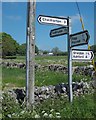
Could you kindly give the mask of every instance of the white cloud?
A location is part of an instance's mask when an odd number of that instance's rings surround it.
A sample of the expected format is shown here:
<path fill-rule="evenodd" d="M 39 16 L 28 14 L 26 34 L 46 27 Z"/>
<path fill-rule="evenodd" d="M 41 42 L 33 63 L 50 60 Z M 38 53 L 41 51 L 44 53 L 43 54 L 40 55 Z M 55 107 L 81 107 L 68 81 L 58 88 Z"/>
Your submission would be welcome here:
<path fill-rule="evenodd" d="M 80 17 L 79 14 L 75 14 L 77 15 L 69 16 L 71 19 L 72 24 L 76 23 L 76 22 L 80 21 Z M 57 17 L 68 18 L 65 16 L 59 16 Z"/>
<path fill-rule="evenodd" d="M 79 14 L 77 14 L 73 16 L 70 16 L 73 24 L 78 21 L 80 20 L 80 18 Z"/>
<path fill-rule="evenodd" d="M 80 16 L 81 15 L 77 14 L 73 16 L 69 16 L 71 17 L 72 24 L 75 24 L 79 22 L 80 24 Z M 85 18 L 84 18 L 82 14 L 81 16 L 84 23 Z"/>
<path fill-rule="evenodd" d="M 23 18 L 21 16 L 17 16 L 9 15 L 11 16 L 6 16 L 7 19 L 14 20 L 21 20 Z"/>

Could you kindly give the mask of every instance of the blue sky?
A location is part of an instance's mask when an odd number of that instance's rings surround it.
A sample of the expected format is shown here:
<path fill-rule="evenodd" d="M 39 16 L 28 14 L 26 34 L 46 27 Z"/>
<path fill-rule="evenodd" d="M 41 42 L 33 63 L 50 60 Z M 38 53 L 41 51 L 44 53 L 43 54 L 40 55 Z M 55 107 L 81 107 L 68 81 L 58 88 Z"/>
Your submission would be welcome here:
<path fill-rule="evenodd" d="M 57 46 L 61 50 L 66 51 L 67 49 L 67 35 L 60 36 L 52 38 L 50 38 L 49 34 L 51 29 L 58 28 L 61 26 L 51 25 L 42 25 L 38 23 L 37 18 L 40 15 L 58 16 L 66 17 L 70 16 L 72 20 L 72 34 L 75 33 L 82 31 L 81 23 L 80 23 L 78 11 L 77 7 L 75 2 L 44 2 L 46 3 L 41 2 L 37 2 L 36 5 L 36 45 L 40 48 L 38 49 L 49 50 Z M 8 2 L 2 4 L 2 31 L 7 33 L 11 35 L 17 42 L 21 44 L 26 42 L 26 20 L 27 6 L 26 2 L 24 3 L 23 1 L 22 3 L 18 2 L 11 2 L 13 3 Z M 91 37 L 89 41 L 89 44 L 92 45 L 94 44 L 94 3 L 90 2 L 80 2 L 78 3 L 80 8 L 81 14 L 83 18 L 85 29 L 87 29 L 89 32 Z M 76 48 L 86 48 L 87 50 L 87 45 L 84 45 L 82 46 Z"/>

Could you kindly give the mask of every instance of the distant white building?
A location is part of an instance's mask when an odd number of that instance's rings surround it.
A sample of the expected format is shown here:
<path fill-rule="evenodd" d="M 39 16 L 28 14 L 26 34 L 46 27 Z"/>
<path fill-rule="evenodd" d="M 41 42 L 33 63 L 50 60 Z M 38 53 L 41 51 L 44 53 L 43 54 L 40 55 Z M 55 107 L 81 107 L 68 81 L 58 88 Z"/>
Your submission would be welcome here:
<path fill-rule="evenodd" d="M 37 56 L 37 53 L 35 53 L 35 56 Z"/>
<path fill-rule="evenodd" d="M 54 54 L 50 52 L 50 53 L 47 54 L 51 56 L 53 55 L 54 55 Z"/>
<path fill-rule="evenodd" d="M 39 55 L 43 55 L 43 53 L 40 49 L 39 51 Z"/>

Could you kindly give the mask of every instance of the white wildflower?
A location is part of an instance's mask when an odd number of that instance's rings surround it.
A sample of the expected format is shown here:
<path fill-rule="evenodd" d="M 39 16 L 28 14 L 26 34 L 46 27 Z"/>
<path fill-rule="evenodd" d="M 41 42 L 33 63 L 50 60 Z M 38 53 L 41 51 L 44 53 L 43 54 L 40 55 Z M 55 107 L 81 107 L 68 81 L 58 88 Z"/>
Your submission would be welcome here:
<path fill-rule="evenodd" d="M 56 118 L 61 118 L 61 116 L 56 116 Z"/>
<path fill-rule="evenodd" d="M 60 115 L 60 113 L 58 112 L 56 112 L 56 115 Z"/>
<path fill-rule="evenodd" d="M 16 114 L 14 113 L 11 115 L 14 116 Z"/>
<path fill-rule="evenodd" d="M 8 114 L 8 117 L 11 118 L 11 114 Z"/>
<path fill-rule="evenodd" d="M 42 114 L 46 112 L 44 111 L 42 111 Z"/>
<path fill-rule="evenodd" d="M 54 110 L 55 109 L 51 109 L 50 112 L 53 112 Z"/>
<path fill-rule="evenodd" d="M 41 117 L 37 114 L 36 113 L 35 118 L 39 118 Z"/>
<path fill-rule="evenodd" d="M 46 117 L 49 115 L 46 113 L 45 112 L 43 116 Z"/>
<path fill-rule="evenodd" d="M 21 111 L 21 114 L 24 114 L 25 111 L 23 111 L 25 110 Z"/>
<path fill-rule="evenodd" d="M 51 114 L 49 114 L 49 118 L 53 118 L 53 115 Z"/>

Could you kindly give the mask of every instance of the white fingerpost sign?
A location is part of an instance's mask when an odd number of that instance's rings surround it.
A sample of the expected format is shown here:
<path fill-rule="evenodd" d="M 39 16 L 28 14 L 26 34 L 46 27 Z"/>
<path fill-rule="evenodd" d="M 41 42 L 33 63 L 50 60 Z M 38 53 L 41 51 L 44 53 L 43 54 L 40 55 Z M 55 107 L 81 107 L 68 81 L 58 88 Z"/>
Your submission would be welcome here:
<path fill-rule="evenodd" d="M 72 52 L 72 60 L 79 60 L 77 61 L 81 60 L 86 61 L 90 61 L 94 58 L 94 54 L 93 51 L 89 50 L 79 50 L 81 49 L 77 50 L 79 49 L 73 49 Z"/>
<path fill-rule="evenodd" d="M 64 26 L 68 26 L 68 19 L 66 18 L 59 17 L 47 16 L 43 15 L 39 15 L 38 18 L 38 22 L 42 24 L 50 24 Z"/>

